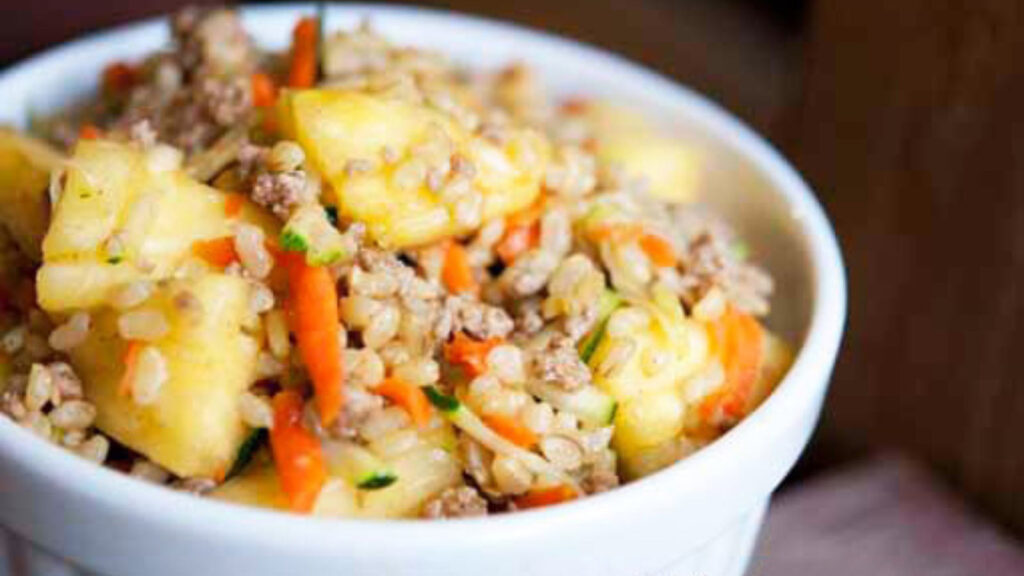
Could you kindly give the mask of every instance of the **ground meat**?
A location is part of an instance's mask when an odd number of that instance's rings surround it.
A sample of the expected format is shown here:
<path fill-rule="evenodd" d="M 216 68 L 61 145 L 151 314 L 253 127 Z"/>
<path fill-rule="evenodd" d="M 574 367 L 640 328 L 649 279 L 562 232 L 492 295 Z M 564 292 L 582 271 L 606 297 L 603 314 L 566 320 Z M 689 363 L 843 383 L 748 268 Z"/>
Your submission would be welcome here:
<path fill-rule="evenodd" d="M 480 302 L 467 296 L 448 296 L 444 302 L 435 325 L 435 333 L 437 337 L 443 339 L 452 332 L 464 331 L 471 336 L 480 340 L 506 337 L 515 327 L 513 320 L 503 309 Z"/>
<path fill-rule="evenodd" d="M 186 71 L 217 75 L 245 70 L 251 67 L 254 56 L 254 49 L 237 12 L 223 8 L 210 8 L 188 7 L 177 13 L 171 20 L 171 33 L 177 44 L 177 58 Z"/>
<path fill-rule="evenodd" d="M 326 432 L 334 438 L 353 439 L 358 435 L 358 430 L 370 417 L 384 409 L 384 402 L 382 397 L 374 394 L 370 394 L 358 388 L 348 386 L 345 390 L 346 401 L 343 407 L 343 413 Z"/>
<path fill-rule="evenodd" d="M 172 20 L 172 34 L 176 41 L 175 52 L 155 55 L 142 67 L 143 77 L 127 96 L 123 110 L 112 123 L 112 129 L 127 131 L 140 121 L 148 121 L 160 141 L 172 144 L 191 154 L 207 147 L 228 129 L 246 120 L 252 109 L 250 79 L 254 63 L 254 50 L 241 25 L 240 19 L 234 11 L 223 9 L 209 10 L 185 9 Z"/>
<path fill-rule="evenodd" d="M 589 368 L 580 358 L 575 343 L 570 338 L 563 336 L 556 336 L 549 342 L 547 347 L 534 355 L 532 364 L 535 376 L 545 383 L 551 384 L 567 391 L 574 391 L 590 384 L 592 378 Z"/>
<path fill-rule="evenodd" d="M 735 255 L 732 247 L 721 238 L 708 232 L 699 235 L 686 246 L 681 262 L 683 273 L 681 281 L 681 296 L 688 306 L 693 306 L 714 286 L 720 287 L 725 293 L 731 303 L 741 310 L 757 316 L 767 315 L 769 308 L 768 299 L 773 289 L 773 283 L 771 277 L 761 269 L 742 260 Z"/>
<path fill-rule="evenodd" d="M 281 219 L 286 220 L 294 208 L 300 205 L 315 200 L 308 194 L 305 174 L 299 170 L 279 173 L 262 173 L 256 176 L 253 186 L 251 196 L 254 202 L 269 209 Z"/>
<path fill-rule="evenodd" d="M 487 502 L 474 488 L 467 486 L 447 489 L 425 505 L 422 516 L 429 519 L 437 519 L 482 516 L 488 513 Z"/>
<path fill-rule="evenodd" d="M 542 303 L 540 299 L 536 298 L 532 298 L 521 301 L 517 306 L 515 317 L 516 330 L 524 335 L 528 336 L 536 334 L 544 328 L 545 322 L 542 313 Z"/>
<path fill-rule="evenodd" d="M 607 491 L 619 486 L 620 480 L 614 468 L 613 467 L 593 466 L 587 469 L 586 474 L 581 482 L 581 486 L 586 493 L 593 494 Z"/>
<path fill-rule="evenodd" d="M 228 127 L 242 121 L 250 111 L 252 107 L 251 92 L 249 85 L 249 78 L 237 77 L 221 78 L 205 77 L 200 79 L 196 88 L 195 101 L 203 107 L 205 114 L 221 127 Z"/>

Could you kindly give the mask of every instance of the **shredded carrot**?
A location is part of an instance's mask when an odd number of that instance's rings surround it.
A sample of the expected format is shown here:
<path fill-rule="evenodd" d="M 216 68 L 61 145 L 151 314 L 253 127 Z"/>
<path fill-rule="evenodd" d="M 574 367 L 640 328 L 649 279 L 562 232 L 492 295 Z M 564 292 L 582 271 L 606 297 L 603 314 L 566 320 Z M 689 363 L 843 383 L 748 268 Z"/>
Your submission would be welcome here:
<path fill-rule="evenodd" d="M 508 224 L 502 239 L 495 245 L 495 251 L 504 263 L 509 266 L 518 256 L 539 244 L 540 236 L 540 228 L 538 220 L 527 224 Z"/>
<path fill-rule="evenodd" d="M 277 98 L 277 88 L 273 79 L 265 73 L 257 72 L 251 75 L 251 85 L 253 105 L 262 108 L 273 106 Z"/>
<path fill-rule="evenodd" d="M 307 513 L 311 511 L 327 478 L 327 472 L 320 443 L 316 436 L 302 425 L 303 399 L 299 393 L 293 390 L 286 390 L 277 394 L 273 400 L 274 417 L 269 439 L 272 455 L 282 488 L 294 512 Z"/>
<path fill-rule="evenodd" d="M 432 411 L 430 402 L 422 388 L 408 383 L 393 377 L 383 381 L 372 389 L 374 393 L 385 397 L 405 409 L 414 423 L 420 428 L 426 427 L 429 423 Z"/>
<path fill-rule="evenodd" d="M 222 270 L 239 259 L 235 249 L 233 237 L 222 237 L 214 239 L 196 241 L 192 246 L 192 253 L 202 259 L 215 268 Z"/>
<path fill-rule="evenodd" d="M 469 377 L 476 377 L 486 371 L 486 359 L 491 349 L 501 344 L 503 340 L 499 338 L 492 338 L 482 342 L 471 338 L 462 332 L 458 332 L 451 341 L 444 345 L 444 353 L 447 361 L 464 369 Z"/>
<path fill-rule="evenodd" d="M 465 248 L 457 242 L 450 242 L 446 248 L 442 270 L 442 280 L 449 291 L 455 294 L 476 293 L 479 289 L 470 266 Z"/>
<path fill-rule="evenodd" d="M 237 193 L 230 193 L 226 195 L 224 211 L 226 216 L 229 218 L 235 218 L 240 214 L 243 208 L 246 198 L 244 195 Z"/>
<path fill-rule="evenodd" d="M 513 443 L 521 447 L 529 449 L 536 445 L 539 440 L 538 436 L 530 429 L 518 421 L 510 417 L 498 414 L 486 414 L 482 416 L 483 422 L 496 433 Z"/>
<path fill-rule="evenodd" d="M 133 387 L 138 361 L 138 357 L 142 347 L 140 343 L 136 341 L 130 341 L 123 360 L 125 368 L 118 387 L 118 394 L 121 396 L 130 396 Z"/>
<path fill-rule="evenodd" d="M 571 486 L 565 485 L 559 485 L 554 487 L 532 490 L 514 500 L 517 509 L 528 509 L 548 506 L 573 500 L 577 497 L 577 493 Z"/>
<path fill-rule="evenodd" d="M 665 239 L 657 234 L 645 233 L 639 238 L 639 244 L 642 250 L 646 253 L 652 264 L 658 267 L 674 267 L 677 262 L 674 247 Z"/>
<path fill-rule="evenodd" d="M 288 86 L 294 88 L 307 88 L 315 85 L 317 70 L 317 46 L 318 28 L 317 19 L 310 17 L 300 19 L 293 32 L 293 41 L 288 78 Z"/>
<path fill-rule="evenodd" d="M 712 419 L 720 409 L 722 415 L 737 419 L 744 415 L 751 392 L 756 381 L 762 360 L 763 348 L 763 334 L 759 323 L 750 315 L 733 309 L 729 307 L 719 320 L 710 327 L 711 342 L 716 355 L 721 359 L 725 373 L 725 380 L 721 387 L 702 401 L 700 405 L 700 413 L 703 418 Z"/>
<path fill-rule="evenodd" d="M 122 62 L 114 62 L 106 67 L 103 71 L 102 76 L 102 83 L 103 89 L 109 93 L 116 94 L 123 94 L 132 88 L 138 81 L 138 70 L 135 66 Z"/>
<path fill-rule="evenodd" d="M 337 287 L 331 274 L 326 268 L 309 266 L 301 255 L 296 253 L 285 258 L 289 281 L 290 303 L 297 341 L 301 356 L 313 383 L 321 422 L 326 425 L 333 423 L 340 413 L 343 404 L 342 387 L 344 377 L 342 359 L 339 348 L 341 326 L 339 320 Z"/>
<path fill-rule="evenodd" d="M 95 140 L 103 137 L 103 133 L 97 126 L 90 124 L 83 124 L 79 130 L 79 138 L 83 140 Z"/>
<path fill-rule="evenodd" d="M 505 233 L 495 246 L 495 251 L 506 265 L 511 264 L 518 256 L 539 244 L 540 236 L 540 217 L 543 211 L 544 200 L 542 196 L 538 201 L 529 207 L 508 217 L 506 221 Z"/>
<path fill-rule="evenodd" d="M 623 222 L 612 222 L 590 227 L 587 231 L 588 238 L 595 242 L 609 240 L 616 242 L 626 242 L 635 239 L 643 234 L 643 229 L 639 224 Z"/>

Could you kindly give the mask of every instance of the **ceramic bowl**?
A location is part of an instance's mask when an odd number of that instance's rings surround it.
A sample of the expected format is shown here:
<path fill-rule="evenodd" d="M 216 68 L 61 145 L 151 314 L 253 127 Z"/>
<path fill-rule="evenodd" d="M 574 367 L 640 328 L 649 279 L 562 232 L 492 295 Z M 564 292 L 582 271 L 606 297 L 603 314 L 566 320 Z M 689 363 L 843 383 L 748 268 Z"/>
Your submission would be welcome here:
<path fill-rule="evenodd" d="M 4 417 L 0 419 L 0 523 L 18 537 L 10 552 L 31 574 L 100 574 L 110 576 L 283 576 L 287 575 L 408 576 L 615 575 L 736 576 L 745 569 L 771 494 L 804 449 L 818 418 L 844 325 L 846 297 L 842 260 L 832 229 L 812 192 L 779 153 L 741 122 L 693 91 L 615 55 L 576 42 L 516 26 L 452 13 L 410 8 L 344 4 L 327 9 L 328 29 L 353 26 L 366 16 L 386 36 L 398 42 L 440 50 L 468 66 L 493 69 L 518 59 L 537 69 L 557 96 L 580 95 L 603 97 L 641 108 L 693 143 L 704 158 L 702 196 L 725 213 L 748 239 L 754 255 L 776 275 L 777 291 L 769 324 L 792 342 L 798 351 L 793 367 L 773 395 L 748 418 L 711 445 L 663 471 L 610 492 L 553 508 L 480 519 L 439 522 L 324 520 L 252 509 L 177 494 L 89 463 L 39 440 Z M 133 59 L 167 43 L 166 22 L 156 20 L 106 31 L 50 50 L 5 71 L 0 78 L 0 122 L 24 125 L 29 115 L 53 109 L 93 89 L 99 70 L 112 59 Z M 285 47 L 297 16 L 315 11 L 309 4 L 245 9 L 247 29 L 265 46 Z"/>

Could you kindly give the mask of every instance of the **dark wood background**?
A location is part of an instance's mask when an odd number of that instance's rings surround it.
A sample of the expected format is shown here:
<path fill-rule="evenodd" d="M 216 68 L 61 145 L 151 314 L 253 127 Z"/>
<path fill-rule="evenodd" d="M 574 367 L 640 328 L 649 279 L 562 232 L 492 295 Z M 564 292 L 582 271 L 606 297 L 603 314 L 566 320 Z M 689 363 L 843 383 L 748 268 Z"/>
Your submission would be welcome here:
<path fill-rule="evenodd" d="M 1024 111 L 1024 3 L 1014 0 L 762 0 L 592 0 L 588 2 L 457 0 L 430 4 L 501 17 L 552 30 L 613 49 L 678 78 L 718 99 L 778 144 L 810 180 L 834 221 L 846 256 L 851 293 L 849 325 L 822 426 L 795 478 L 875 450 L 901 449 L 925 461 L 981 509 L 1021 537 L 1024 533 Z M 182 3 L 172 0 L 110 0 L 100 3 L 36 0 L 5 11 L 0 28 L 0 63 L 8 62 L 78 33 L 171 9 Z"/>

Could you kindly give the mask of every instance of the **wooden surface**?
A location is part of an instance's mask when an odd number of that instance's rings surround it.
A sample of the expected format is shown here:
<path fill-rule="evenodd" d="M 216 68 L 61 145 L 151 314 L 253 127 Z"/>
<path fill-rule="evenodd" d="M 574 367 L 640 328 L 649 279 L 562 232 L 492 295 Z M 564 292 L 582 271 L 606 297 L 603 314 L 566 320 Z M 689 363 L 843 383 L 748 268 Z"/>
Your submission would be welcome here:
<path fill-rule="evenodd" d="M 960 496 L 941 485 L 928 470 L 905 459 L 879 458 L 834 470 L 794 487 L 773 501 L 749 571 L 752 576 L 1020 576 L 1024 562 L 1024 546 L 993 525 L 988 519 L 968 509 Z"/>
<path fill-rule="evenodd" d="M 789 118 L 785 149 L 817 189 L 838 231 L 847 262 L 850 287 L 849 327 L 812 461 L 827 462 L 880 445 L 901 447 L 927 460 L 991 514 L 1024 536 L 1024 111 L 1024 23 L 1021 2 L 1009 0 L 862 0 L 858 2 L 823 0 L 815 5 L 807 47 L 803 98 Z"/>

